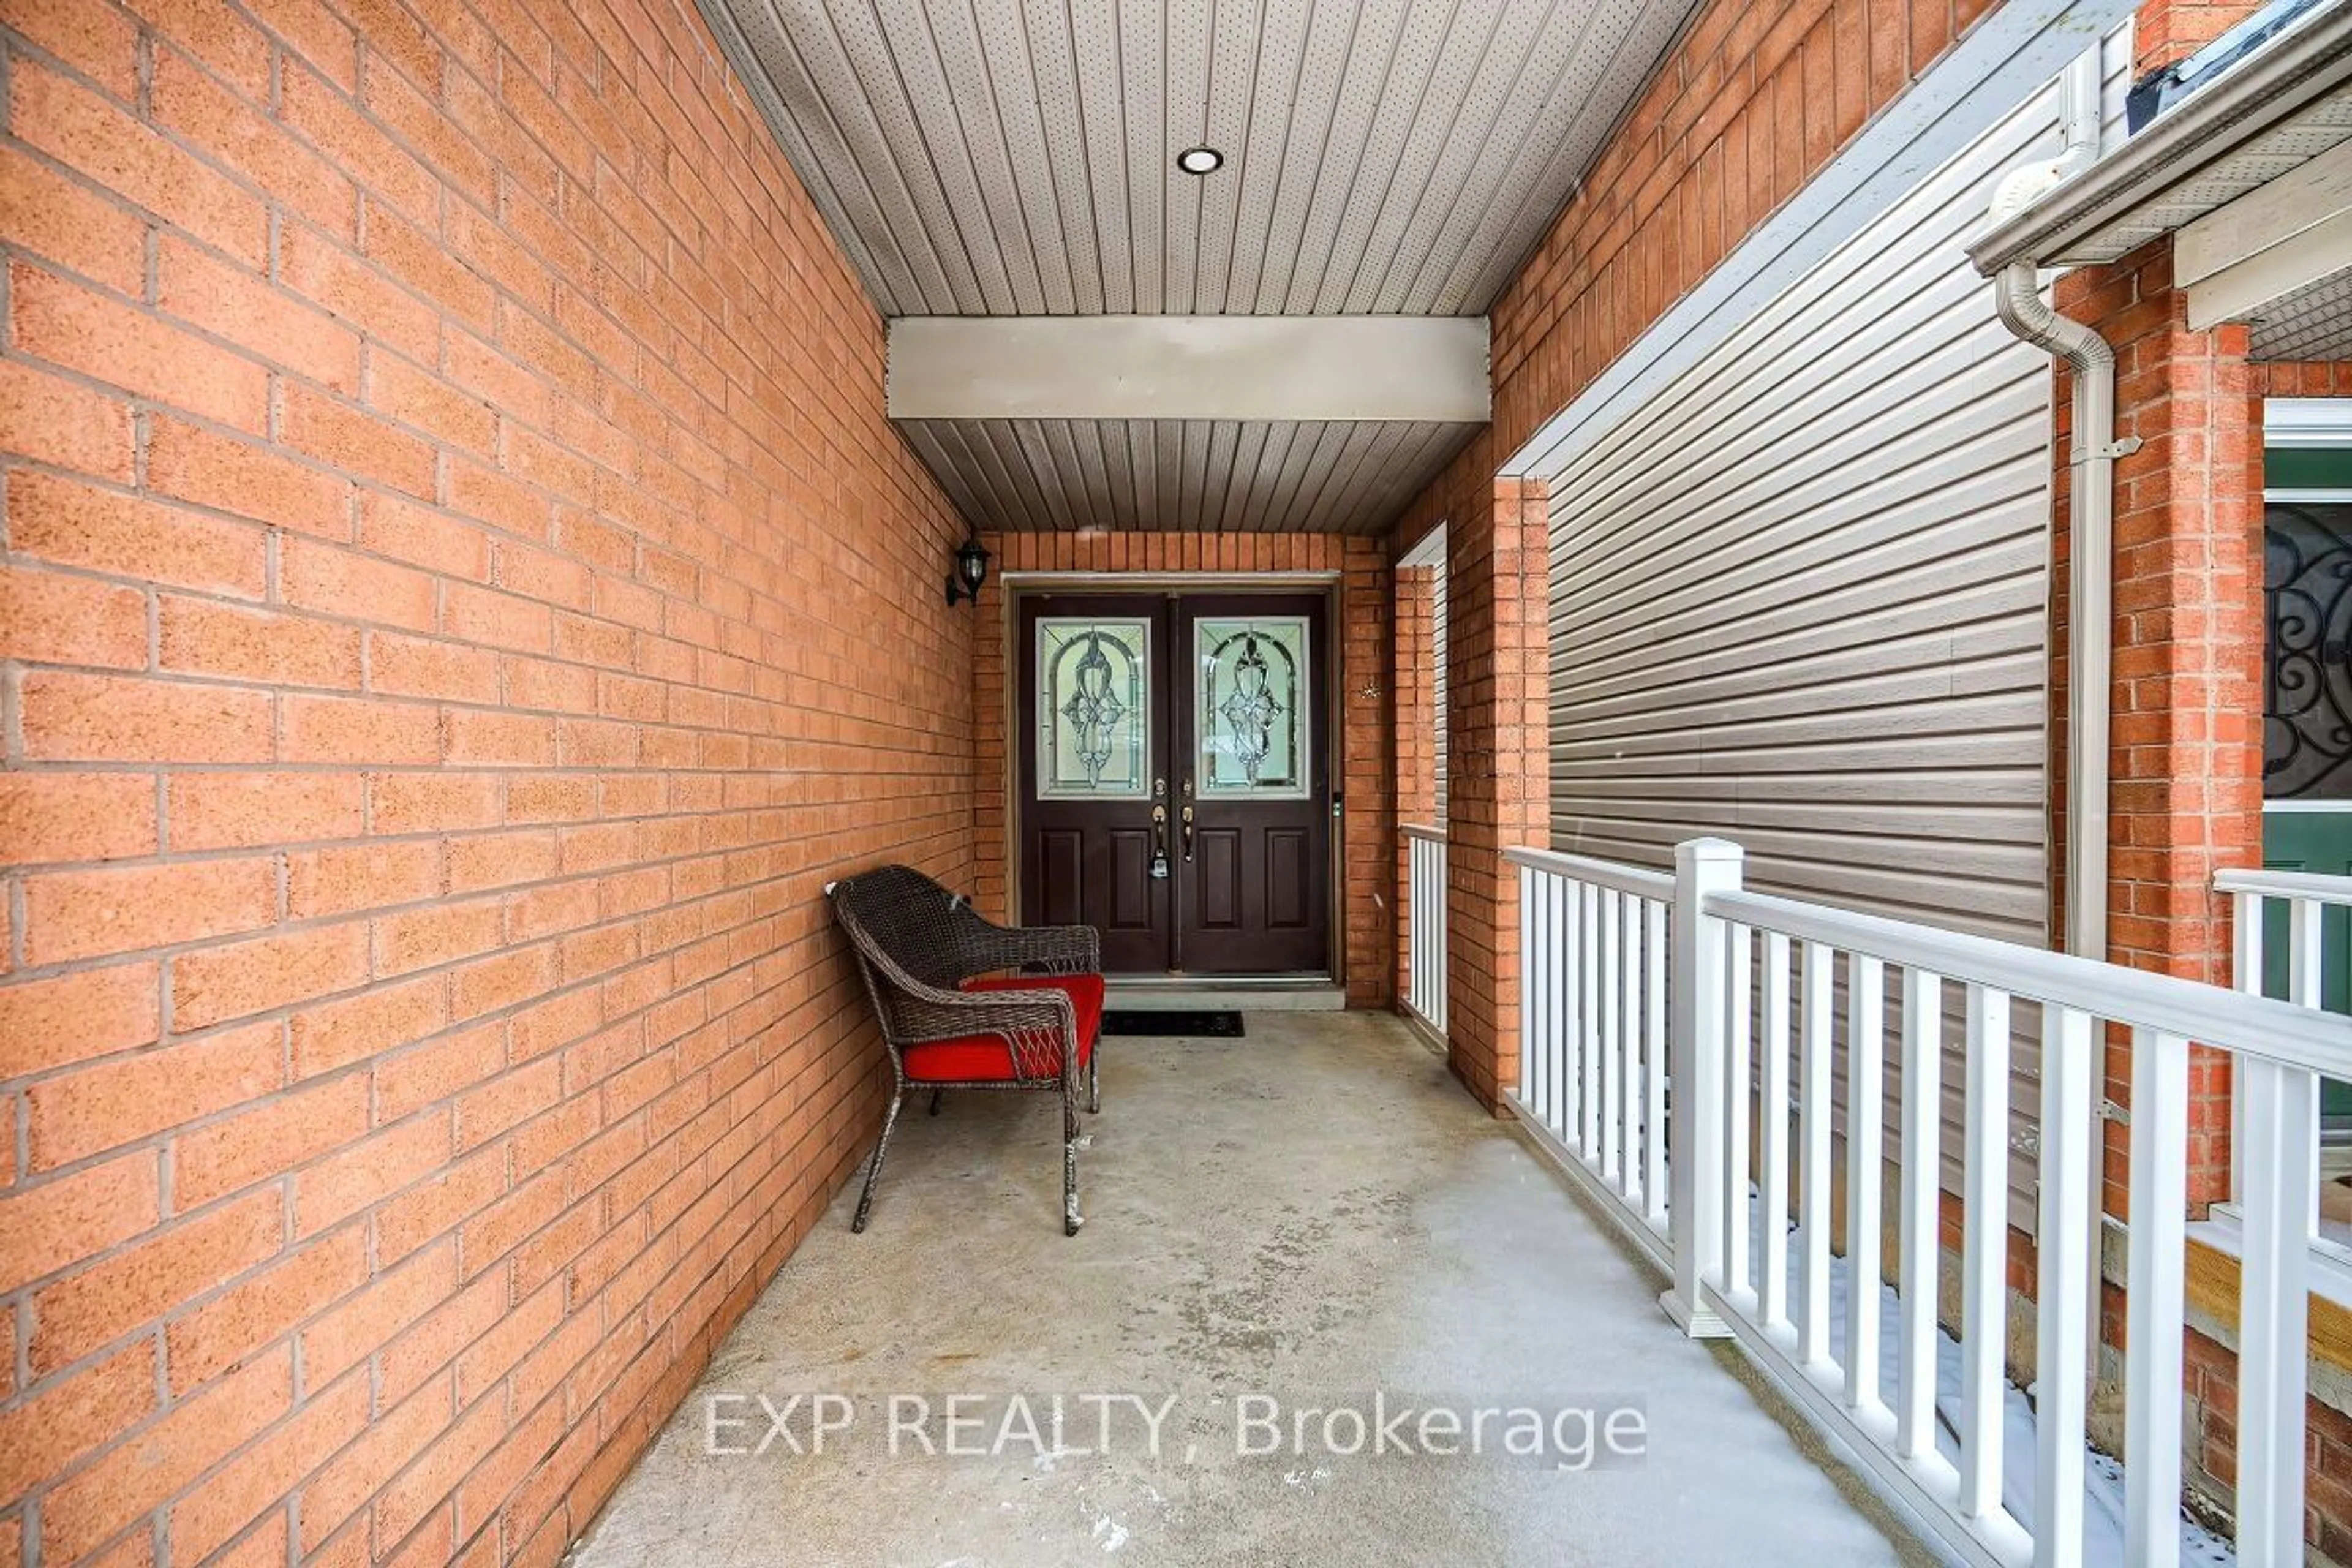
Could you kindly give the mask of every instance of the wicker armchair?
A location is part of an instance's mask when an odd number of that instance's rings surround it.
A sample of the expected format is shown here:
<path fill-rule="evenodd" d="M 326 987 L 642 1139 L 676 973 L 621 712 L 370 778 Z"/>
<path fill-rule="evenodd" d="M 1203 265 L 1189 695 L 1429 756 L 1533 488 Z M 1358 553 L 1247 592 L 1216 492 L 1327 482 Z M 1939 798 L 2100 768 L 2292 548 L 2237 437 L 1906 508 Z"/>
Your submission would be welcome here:
<path fill-rule="evenodd" d="M 931 1089 L 934 1115 L 943 1089 L 1059 1090 L 1063 1100 L 1065 1229 L 1075 1236 L 1080 1226 L 1076 1183 L 1078 1089 L 1084 1073 L 1088 1111 L 1099 1110 L 1097 1047 L 1103 1002 L 1099 934 L 1092 927 L 1003 928 L 980 917 L 964 899 L 909 868 L 890 865 L 833 883 L 827 889 L 835 915 L 856 951 L 894 1068 L 894 1092 L 853 1222 L 853 1231 L 863 1232 L 896 1121 L 910 1089 Z"/>

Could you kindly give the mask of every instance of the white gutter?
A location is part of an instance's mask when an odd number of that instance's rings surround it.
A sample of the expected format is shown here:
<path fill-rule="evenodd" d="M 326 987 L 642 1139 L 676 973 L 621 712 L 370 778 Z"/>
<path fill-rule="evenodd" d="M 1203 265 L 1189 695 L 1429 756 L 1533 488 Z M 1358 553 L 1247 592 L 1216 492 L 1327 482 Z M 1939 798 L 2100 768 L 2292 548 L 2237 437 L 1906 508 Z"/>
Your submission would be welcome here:
<path fill-rule="evenodd" d="M 2258 179 L 2226 180 L 2218 193 L 2199 194 L 2194 184 L 2274 131 L 2316 110 L 2316 134 L 2339 122 L 2332 100 L 2352 85 L 2352 5 L 2336 4 L 2306 14 L 2254 54 L 2156 119 L 2061 193 L 1996 222 L 1967 247 L 1974 263 L 1989 276 L 2021 258 L 2046 264 L 2111 261 L 2261 183 Z M 2311 155 L 2283 148 L 2288 163 Z"/>
<path fill-rule="evenodd" d="M 2036 266 L 2030 258 L 2010 262 L 1994 278 L 1996 308 L 2002 321 L 2021 339 L 2066 361 L 2074 371 L 2069 498 L 2070 556 L 2070 658 L 2067 789 L 2065 949 L 2077 955 L 2102 960 L 2106 956 L 2109 765 L 2112 647 L 2112 530 L 2115 458 L 2138 447 L 2137 439 L 2119 447 L 2115 440 L 2115 357 L 2112 348 L 2095 330 L 2060 315 L 2042 299 Z M 2021 166 L 2002 178 L 1993 199 L 1990 218 L 1997 228 L 2090 166 L 2097 158 L 2100 136 L 2101 53 L 2095 47 L 2071 60 L 2061 79 L 2065 147 L 2057 158 Z"/>

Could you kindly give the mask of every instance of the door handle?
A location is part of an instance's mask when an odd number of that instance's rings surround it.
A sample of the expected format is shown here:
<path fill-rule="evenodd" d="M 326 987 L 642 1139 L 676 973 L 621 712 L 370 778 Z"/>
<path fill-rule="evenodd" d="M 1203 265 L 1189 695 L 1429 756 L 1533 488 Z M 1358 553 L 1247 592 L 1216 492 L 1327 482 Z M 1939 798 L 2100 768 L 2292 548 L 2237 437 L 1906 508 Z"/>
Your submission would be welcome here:
<path fill-rule="evenodd" d="M 1188 804 L 1181 810 L 1182 857 L 1184 863 L 1191 865 L 1193 860 L 1194 829 L 1194 815 L 1192 806 Z"/>

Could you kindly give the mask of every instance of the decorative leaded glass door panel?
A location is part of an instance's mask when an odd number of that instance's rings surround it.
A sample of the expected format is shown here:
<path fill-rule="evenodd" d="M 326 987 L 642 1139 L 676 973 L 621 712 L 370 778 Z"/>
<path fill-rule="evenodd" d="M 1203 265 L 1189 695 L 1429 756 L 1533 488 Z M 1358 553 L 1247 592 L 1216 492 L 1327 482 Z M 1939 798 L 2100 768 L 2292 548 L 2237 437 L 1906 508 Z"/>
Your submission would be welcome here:
<path fill-rule="evenodd" d="M 1118 973 L 1321 974 L 1329 973 L 1330 793 L 1324 601 L 1319 595 L 1035 595 L 1021 598 L 1016 647 L 1021 920 L 1031 924 L 1088 923 L 1103 931 L 1106 967 Z"/>
<path fill-rule="evenodd" d="M 1331 795 L 1325 721 L 1328 694 L 1321 676 L 1326 602 L 1320 595 L 1190 595 L 1179 603 L 1176 635 L 1192 665 L 1179 696 L 1178 731 L 1188 772 L 1177 781 L 1183 875 L 1178 889 L 1178 944 L 1187 972 L 1207 973 L 1311 973 L 1328 971 Z"/>
<path fill-rule="evenodd" d="M 1018 662 L 1022 813 L 1021 918 L 1025 924 L 1092 924 L 1102 932 L 1105 964 L 1113 973 L 1165 973 L 1175 966 L 1173 816 L 1167 777 L 1169 603 L 1165 596 L 1055 595 L 1022 600 Z"/>
<path fill-rule="evenodd" d="M 1312 671 L 1307 658 L 1307 616 L 1257 616 L 1244 617 L 1202 617 L 1193 620 L 1195 786 L 1202 800 L 1304 798 L 1309 792 L 1308 753 L 1314 729 Z"/>
<path fill-rule="evenodd" d="M 1142 800 L 1150 796 L 1153 688 L 1151 620 L 1102 616 L 1045 616 L 1036 621 L 1037 789 L 1042 797 L 1078 800 Z"/>

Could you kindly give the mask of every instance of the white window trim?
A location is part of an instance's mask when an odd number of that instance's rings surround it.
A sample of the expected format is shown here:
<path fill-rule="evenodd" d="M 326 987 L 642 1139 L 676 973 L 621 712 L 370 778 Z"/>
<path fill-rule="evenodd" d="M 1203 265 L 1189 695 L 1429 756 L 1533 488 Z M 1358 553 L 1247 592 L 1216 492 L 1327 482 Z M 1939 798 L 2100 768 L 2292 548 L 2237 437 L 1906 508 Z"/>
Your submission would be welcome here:
<path fill-rule="evenodd" d="M 2352 398 L 2264 398 L 2263 440 L 2266 447 L 2326 447 L 2352 446 Z"/>

